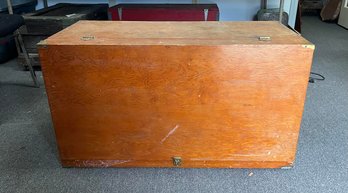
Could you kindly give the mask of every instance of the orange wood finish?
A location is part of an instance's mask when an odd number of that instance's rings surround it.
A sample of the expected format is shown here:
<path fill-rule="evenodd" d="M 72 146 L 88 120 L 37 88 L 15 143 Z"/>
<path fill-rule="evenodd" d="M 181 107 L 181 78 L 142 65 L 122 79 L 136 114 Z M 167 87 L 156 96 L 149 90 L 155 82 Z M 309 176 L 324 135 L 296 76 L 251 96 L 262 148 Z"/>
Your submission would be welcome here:
<path fill-rule="evenodd" d="M 42 42 L 39 47 L 40 57 L 61 160 L 64 167 L 205 167 L 228 168 L 278 168 L 292 165 L 294 161 L 301 120 L 314 46 L 297 34 L 275 22 L 96 22 L 84 21 L 76 24 Z M 181 157 L 182 162 L 180 166 L 173 166 L 173 157 Z M 258 36 L 270 36 L 270 41 L 260 41 Z"/>

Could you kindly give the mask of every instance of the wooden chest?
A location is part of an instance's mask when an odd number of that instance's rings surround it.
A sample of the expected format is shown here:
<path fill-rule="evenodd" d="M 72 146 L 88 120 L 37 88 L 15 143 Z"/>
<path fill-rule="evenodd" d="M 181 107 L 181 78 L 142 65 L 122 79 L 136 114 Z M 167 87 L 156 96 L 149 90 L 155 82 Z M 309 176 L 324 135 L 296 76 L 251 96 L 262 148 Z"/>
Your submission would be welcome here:
<path fill-rule="evenodd" d="M 66 167 L 210 167 L 233 168 L 279 168 L 292 166 L 295 158 L 297 142 L 314 47 L 311 43 L 292 31 L 276 22 L 126 22 L 104 21 L 81 21 L 39 43 L 39 52 L 62 165 Z"/>

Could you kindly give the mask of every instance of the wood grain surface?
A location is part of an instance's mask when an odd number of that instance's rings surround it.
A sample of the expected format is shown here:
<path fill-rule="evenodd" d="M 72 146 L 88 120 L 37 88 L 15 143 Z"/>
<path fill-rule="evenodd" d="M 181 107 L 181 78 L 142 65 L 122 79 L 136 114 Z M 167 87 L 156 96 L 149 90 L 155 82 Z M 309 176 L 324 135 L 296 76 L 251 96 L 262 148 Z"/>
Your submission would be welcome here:
<path fill-rule="evenodd" d="M 286 44 L 300 44 L 314 46 L 298 34 L 276 21 L 262 21 L 240 22 L 216 22 L 212 21 L 206 22 L 149 22 L 127 21 L 79 21 L 68 28 L 54 35 L 47 39 L 45 44 L 52 45 L 143 45 L 225 45 L 238 44 L 242 45 L 249 44 L 263 45 Z M 265 36 L 272 37 L 272 41 L 259 41 L 259 36 Z M 93 41 L 85 41 L 82 37 L 93 37 Z"/>
<path fill-rule="evenodd" d="M 41 45 L 39 50 L 49 102 L 62 164 L 66 167 L 174 167 L 172 158 L 176 156 L 183 158 L 181 167 L 264 168 L 276 168 L 293 165 L 296 149 L 313 51 L 313 46 L 305 46 L 301 44 L 284 45 L 280 44 L 260 45 L 249 44 L 217 45 L 96 45 L 50 45 L 48 40 L 45 45 Z"/>

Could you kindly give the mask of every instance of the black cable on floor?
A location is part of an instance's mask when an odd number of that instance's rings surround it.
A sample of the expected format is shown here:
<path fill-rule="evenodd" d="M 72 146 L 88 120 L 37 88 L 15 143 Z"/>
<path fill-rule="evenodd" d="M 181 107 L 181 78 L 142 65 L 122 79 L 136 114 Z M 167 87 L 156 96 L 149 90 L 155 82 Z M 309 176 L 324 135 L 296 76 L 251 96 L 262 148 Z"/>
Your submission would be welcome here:
<path fill-rule="evenodd" d="M 309 83 L 313 83 L 318 80 L 318 81 L 322 81 L 325 80 L 325 77 L 322 75 L 318 73 L 310 72 Z M 314 76 L 315 77 L 312 76 L 313 74 Z"/>

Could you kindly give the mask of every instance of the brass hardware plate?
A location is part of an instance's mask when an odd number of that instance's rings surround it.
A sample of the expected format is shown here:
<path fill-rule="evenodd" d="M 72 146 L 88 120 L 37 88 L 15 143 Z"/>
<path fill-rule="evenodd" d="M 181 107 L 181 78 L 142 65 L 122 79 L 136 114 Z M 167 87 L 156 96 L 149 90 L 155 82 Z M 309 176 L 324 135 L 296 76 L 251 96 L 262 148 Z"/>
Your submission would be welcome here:
<path fill-rule="evenodd" d="M 80 38 L 82 39 L 80 40 L 86 41 L 93 40 L 96 38 L 93 36 L 84 36 Z"/>
<path fill-rule="evenodd" d="M 261 36 L 257 39 L 259 39 L 259 41 L 270 41 L 271 39 L 271 37 L 267 36 Z"/>
<path fill-rule="evenodd" d="M 182 162 L 182 158 L 180 157 L 172 157 L 173 165 L 177 167 L 180 166 L 181 166 Z"/>

